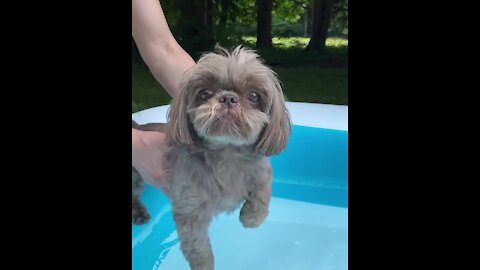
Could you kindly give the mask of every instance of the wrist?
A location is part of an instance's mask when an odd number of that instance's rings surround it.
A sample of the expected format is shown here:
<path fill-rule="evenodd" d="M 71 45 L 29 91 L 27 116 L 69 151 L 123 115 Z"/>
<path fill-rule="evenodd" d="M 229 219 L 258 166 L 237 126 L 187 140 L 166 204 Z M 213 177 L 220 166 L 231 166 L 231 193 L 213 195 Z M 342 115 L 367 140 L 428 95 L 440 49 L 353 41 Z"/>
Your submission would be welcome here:
<path fill-rule="evenodd" d="M 142 137 L 141 139 L 142 132 L 138 130 L 132 128 L 132 162 L 133 162 L 137 155 L 137 153 L 140 147 L 142 142 Z"/>

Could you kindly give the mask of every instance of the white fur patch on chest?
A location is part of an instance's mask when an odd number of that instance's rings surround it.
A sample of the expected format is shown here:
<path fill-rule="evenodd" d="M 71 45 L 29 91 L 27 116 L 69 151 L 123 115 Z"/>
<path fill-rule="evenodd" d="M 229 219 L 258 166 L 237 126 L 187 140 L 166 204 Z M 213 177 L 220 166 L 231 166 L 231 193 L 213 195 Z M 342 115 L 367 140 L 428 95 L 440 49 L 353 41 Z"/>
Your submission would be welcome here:
<path fill-rule="evenodd" d="M 225 145 L 242 146 L 246 145 L 251 144 L 250 142 L 242 138 L 236 138 L 229 136 L 207 136 L 205 139 L 210 143 L 214 145 Z"/>

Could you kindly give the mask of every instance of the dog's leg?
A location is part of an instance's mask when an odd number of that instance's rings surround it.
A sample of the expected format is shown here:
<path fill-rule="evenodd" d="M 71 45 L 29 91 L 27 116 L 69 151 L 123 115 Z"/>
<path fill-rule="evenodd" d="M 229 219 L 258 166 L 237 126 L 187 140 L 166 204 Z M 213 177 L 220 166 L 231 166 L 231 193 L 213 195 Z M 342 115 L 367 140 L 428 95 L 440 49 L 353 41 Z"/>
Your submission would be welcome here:
<path fill-rule="evenodd" d="M 153 131 L 165 133 L 167 124 L 163 123 L 149 123 L 142 125 L 137 124 L 136 122 L 132 120 L 132 128 L 139 130 L 146 131 Z"/>
<path fill-rule="evenodd" d="M 147 210 L 140 200 L 140 196 L 143 189 L 143 181 L 141 177 L 137 171 L 132 166 L 132 220 L 133 224 L 139 225 L 149 222 L 150 216 L 147 211 Z"/>
<path fill-rule="evenodd" d="M 174 220 L 176 224 L 178 234 L 181 244 L 181 250 L 190 265 L 191 270 L 214 270 L 214 258 L 208 234 L 208 226 L 212 216 L 199 215 L 197 211 L 196 213 L 182 213 L 174 212 Z M 199 212 L 202 213 L 202 208 Z"/>
<path fill-rule="evenodd" d="M 260 226 L 263 222 L 269 213 L 268 209 L 271 197 L 271 189 L 272 175 L 271 170 L 269 167 L 265 172 L 265 174 L 258 179 L 256 179 L 254 183 L 251 184 L 251 188 L 244 204 L 240 212 L 240 220 L 243 226 L 247 228 L 254 228 Z"/>
<path fill-rule="evenodd" d="M 146 223 L 149 221 L 150 217 L 149 213 L 145 207 L 138 198 L 132 198 L 132 220 L 133 224 L 137 225 L 141 225 Z"/>
<path fill-rule="evenodd" d="M 140 196 L 143 189 L 144 184 L 143 180 L 140 175 L 136 169 L 132 167 L 132 220 L 133 224 L 139 225 L 147 223 L 149 221 L 150 217 L 147 210 L 140 200 Z M 160 123 L 151 123 L 143 125 L 139 125 L 134 121 L 132 119 L 132 128 L 140 130 L 147 131 L 166 132 L 166 124 Z"/>

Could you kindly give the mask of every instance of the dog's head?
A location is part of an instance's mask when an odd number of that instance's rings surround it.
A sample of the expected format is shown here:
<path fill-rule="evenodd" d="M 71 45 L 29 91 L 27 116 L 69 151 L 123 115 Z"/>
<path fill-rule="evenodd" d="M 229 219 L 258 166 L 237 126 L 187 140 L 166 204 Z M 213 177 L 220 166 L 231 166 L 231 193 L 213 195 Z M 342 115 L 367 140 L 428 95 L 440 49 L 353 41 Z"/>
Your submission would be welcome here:
<path fill-rule="evenodd" d="M 252 145 L 260 153 L 266 155 L 274 155 L 285 149 L 290 133 L 291 127 L 290 118 L 285 103 L 281 86 L 274 72 L 262 63 L 254 51 L 239 46 L 230 52 L 220 47 L 216 47 L 215 53 L 204 54 L 195 66 L 190 69 L 183 77 L 178 95 L 172 102 L 168 117 L 169 127 L 167 131 L 167 142 L 174 145 L 183 146 L 193 149 L 200 143 L 205 142 L 216 145 Z"/>

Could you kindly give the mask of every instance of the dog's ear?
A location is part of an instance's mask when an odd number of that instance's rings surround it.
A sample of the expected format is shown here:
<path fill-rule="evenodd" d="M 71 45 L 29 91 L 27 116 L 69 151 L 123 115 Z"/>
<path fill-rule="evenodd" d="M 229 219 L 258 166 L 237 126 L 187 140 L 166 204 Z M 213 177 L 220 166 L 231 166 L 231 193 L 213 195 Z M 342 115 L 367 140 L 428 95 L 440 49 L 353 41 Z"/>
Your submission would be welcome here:
<path fill-rule="evenodd" d="M 270 121 L 266 126 L 256 146 L 257 151 L 267 156 L 278 154 L 286 147 L 291 131 L 291 123 L 289 113 L 285 105 L 285 101 L 280 83 L 273 72 L 271 71 L 268 76 L 271 82 L 269 93 L 273 95 L 271 107 L 269 109 Z"/>
<path fill-rule="evenodd" d="M 187 110 L 189 100 L 187 88 L 188 87 L 187 80 L 184 79 L 181 83 L 178 95 L 172 100 L 168 113 L 167 129 L 166 136 L 166 141 L 168 145 L 174 146 L 185 147 L 190 150 L 194 148 L 195 144 L 194 139 L 192 132 L 192 128 L 189 121 Z"/>

